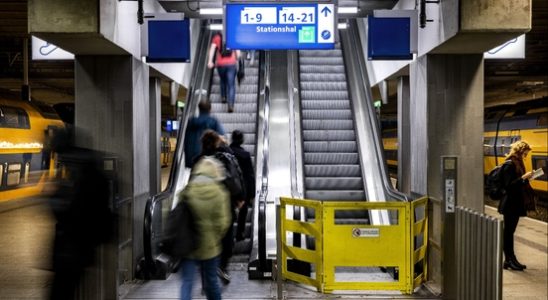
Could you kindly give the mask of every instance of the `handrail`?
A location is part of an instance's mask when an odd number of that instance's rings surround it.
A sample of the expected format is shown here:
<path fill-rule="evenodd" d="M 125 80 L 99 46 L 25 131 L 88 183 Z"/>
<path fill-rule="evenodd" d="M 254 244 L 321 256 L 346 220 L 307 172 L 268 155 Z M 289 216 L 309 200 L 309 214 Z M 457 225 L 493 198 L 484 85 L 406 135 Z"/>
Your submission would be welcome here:
<path fill-rule="evenodd" d="M 270 102 L 270 52 L 265 52 L 261 57 L 261 70 L 263 81 L 260 88 L 260 96 L 259 103 L 264 105 L 258 114 L 262 117 L 261 123 L 262 127 L 258 132 L 258 142 L 260 137 L 263 143 L 258 143 L 262 149 L 257 152 L 257 162 L 259 166 L 257 169 L 257 186 L 260 187 L 258 196 L 255 205 L 256 208 L 255 217 L 258 227 L 254 229 L 254 244 L 257 240 L 257 246 L 256 248 L 258 253 L 252 253 L 251 259 L 257 258 L 259 262 L 259 271 L 263 272 L 267 269 L 266 246 L 266 200 L 268 192 L 268 168 L 269 146 L 269 138 L 268 134 Z"/>
<path fill-rule="evenodd" d="M 365 62 L 362 51 L 357 51 L 362 49 L 362 44 L 359 35 L 357 23 L 356 19 L 350 19 L 348 28 L 341 35 L 344 46 L 344 50 L 353 60 L 353 64 L 347 64 L 347 67 L 351 67 L 355 73 L 358 82 L 365 83 L 365 86 L 369 86 L 369 80 Z M 396 190 L 391 186 L 385 161 L 379 125 L 375 118 L 369 118 L 369 123 L 367 126 L 372 127 L 373 135 L 377 138 L 373 138 L 374 144 L 366 146 L 373 149 L 377 158 L 378 166 L 381 174 L 381 178 L 383 189 L 386 194 L 387 199 L 392 199 L 400 201 L 410 201 L 414 198 Z M 365 112 L 373 113 L 371 91 L 362 85 L 356 88 L 361 89 L 357 93 L 364 98 L 353 100 L 363 101 L 365 105 Z"/>
<path fill-rule="evenodd" d="M 176 148 L 167 186 L 165 190 L 153 196 L 148 199 L 145 208 L 143 230 L 144 256 L 145 264 L 149 271 L 154 270 L 155 266 L 153 240 L 155 236 L 153 227 L 155 223 L 154 212 L 159 205 L 163 202 L 172 199 L 177 190 L 177 186 L 180 182 L 179 178 L 185 176 L 184 149 L 184 141 L 188 120 L 196 112 L 197 103 L 201 100 L 203 88 L 208 76 L 206 73 L 210 73 L 206 67 L 207 63 L 208 47 L 211 36 L 211 32 L 207 30 L 207 21 L 202 21 L 201 26 L 197 55 L 192 68 L 192 79 L 188 91 L 185 108 L 182 115 L 179 116 L 180 129 L 178 135 Z"/>

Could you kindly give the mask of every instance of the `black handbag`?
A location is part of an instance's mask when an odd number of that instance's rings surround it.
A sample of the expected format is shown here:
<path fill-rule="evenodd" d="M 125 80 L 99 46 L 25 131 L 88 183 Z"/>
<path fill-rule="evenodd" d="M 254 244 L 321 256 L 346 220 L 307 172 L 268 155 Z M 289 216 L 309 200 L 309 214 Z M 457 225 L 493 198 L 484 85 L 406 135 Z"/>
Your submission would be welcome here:
<path fill-rule="evenodd" d="M 239 85 L 244 78 L 245 76 L 245 66 L 244 61 L 242 57 L 240 57 L 238 61 L 238 66 L 237 77 L 238 83 Z"/>
<path fill-rule="evenodd" d="M 187 202 L 183 200 L 168 214 L 166 228 L 164 232 L 164 236 L 160 245 L 160 250 L 164 253 L 178 260 L 185 257 L 199 247 L 199 235 L 195 227 L 195 221 L 190 208 Z"/>

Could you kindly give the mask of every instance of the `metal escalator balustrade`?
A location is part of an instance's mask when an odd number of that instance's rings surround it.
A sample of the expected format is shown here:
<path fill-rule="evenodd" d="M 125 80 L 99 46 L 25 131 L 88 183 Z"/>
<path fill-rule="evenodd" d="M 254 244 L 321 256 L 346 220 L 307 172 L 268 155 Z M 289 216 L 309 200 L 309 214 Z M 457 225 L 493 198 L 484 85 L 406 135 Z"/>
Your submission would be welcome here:
<path fill-rule="evenodd" d="M 307 50 L 299 51 L 303 141 L 305 189 L 305 195 L 306 199 L 329 200 L 365 200 L 365 195 L 353 117 L 352 109 L 347 87 L 344 62 L 341 49 L 332 50 Z"/>

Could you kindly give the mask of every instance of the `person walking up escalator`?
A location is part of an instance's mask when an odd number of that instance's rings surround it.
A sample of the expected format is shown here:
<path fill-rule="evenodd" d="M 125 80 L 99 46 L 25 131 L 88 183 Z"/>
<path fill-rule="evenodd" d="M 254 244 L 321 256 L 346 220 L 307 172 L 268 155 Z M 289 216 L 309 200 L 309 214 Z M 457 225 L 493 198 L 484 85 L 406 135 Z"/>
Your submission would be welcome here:
<path fill-rule="evenodd" d="M 238 61 L 240 54 L 240 50 L 227 50 L 221 33 L 218 33 L 213 36 L 210 47 L 208 61 L 208 68 L 212 69 L 212 68 L 216 67 L 220 80 L 220 91 L 223 104 L 224 103 L 228 103 L 227 111 L 231 114 L 234 110 L 235 96 L 235 83 Z"/>

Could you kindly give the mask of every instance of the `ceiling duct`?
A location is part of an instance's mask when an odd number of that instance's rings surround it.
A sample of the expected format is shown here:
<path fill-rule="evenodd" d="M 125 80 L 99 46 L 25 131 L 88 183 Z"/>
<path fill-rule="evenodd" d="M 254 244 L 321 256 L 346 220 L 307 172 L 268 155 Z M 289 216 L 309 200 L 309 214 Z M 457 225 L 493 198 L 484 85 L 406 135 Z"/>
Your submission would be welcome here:
<path fill-rule="evenodd" d="M 223 0 L 202 0 L 198 1 L 176 0 L 160 0 L 158 1 L 167 12 L 173 12 L 184 13 L 186 17 L 190 18 L 213 19 L 221 19 L 223 14 L 200 14 L 200 10 L 203 9 L 210 11 L 217 9 L 222 9 L 223 5 Z M 345 13 L 338 12 L 341 18 L 350 18 L 365 17 L 373 12 L 373 10 L 386 9 L 392 9 L 397 2 L 397 0 L 374 0 L 370 1 L 356 0 L 338 0 L 338 7 L 343 8 L 357 8 L 357 12 Z M 267 3 L 271 3 L 274 1 L 254 0 L 253 3 L 259 3 L 263 2 Z M 238 3 L 236 0 L 234 3 Z"/>

